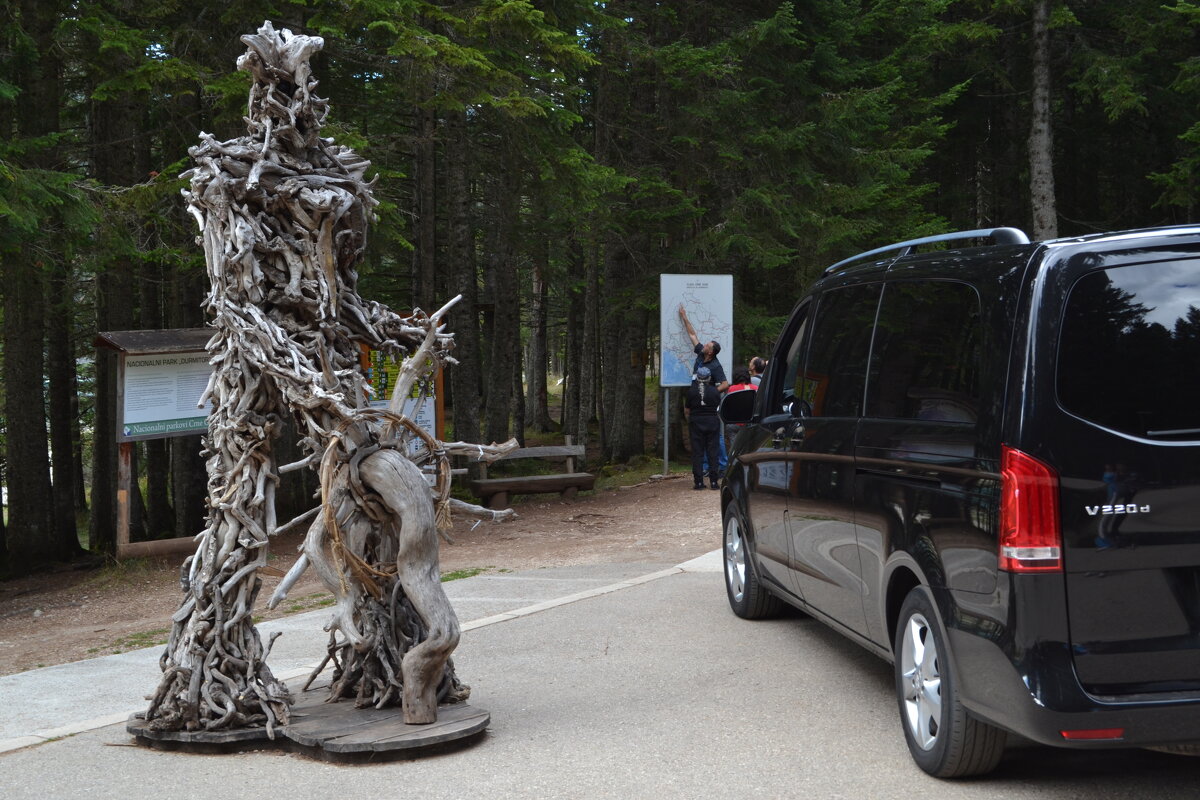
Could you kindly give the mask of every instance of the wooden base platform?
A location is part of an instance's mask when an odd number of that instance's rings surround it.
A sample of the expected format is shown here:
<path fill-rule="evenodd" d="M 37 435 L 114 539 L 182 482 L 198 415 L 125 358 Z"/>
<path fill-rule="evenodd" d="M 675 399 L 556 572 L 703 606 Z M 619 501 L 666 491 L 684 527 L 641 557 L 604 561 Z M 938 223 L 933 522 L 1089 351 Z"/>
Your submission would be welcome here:
<path fill-rule="evenodd" d="M 143 719 L 130 718 L 125 729 L 141 744 L 159 749 L 204 753 L 280 747 L 324 760 L 356 762 L 400 757 L 412 758 L 444 751 L 448 746 L 464 744 L 484 731 L 490 722 L 490 713 L 464 703 L 439 706 L 437 722 L 426 725 L 411 725 L 404 722 L 401 708 L 373 709 L 356 709 L 350 700 L 326 704 L 326 692 L 318 688 L 300 694 L 292 708 L 290 724 L 275 729 L 275 741 L 269 740 L 265 727 L 208 732 L 158 731 L 150 729 Z"/>

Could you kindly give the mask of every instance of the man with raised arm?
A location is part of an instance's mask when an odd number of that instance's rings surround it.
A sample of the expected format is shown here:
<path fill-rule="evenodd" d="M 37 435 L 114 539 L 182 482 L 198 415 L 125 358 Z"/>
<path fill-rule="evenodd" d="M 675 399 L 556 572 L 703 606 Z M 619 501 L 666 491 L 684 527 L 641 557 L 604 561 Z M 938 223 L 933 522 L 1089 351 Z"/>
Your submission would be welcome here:
<path fill-rule="evenodd" d="M 680 303 L 678 313 L 693 344 L 696 358 L 693 368 L 693 374 L 702 366 L 707 368 L 711 375 L 711 381 L 719 392 L 724 392 L 728 389 L 729 383 L 717 356 L 721 350 L 718 341 L 711 340 L 702 344 L 688 318 L 684 305 Z"/>

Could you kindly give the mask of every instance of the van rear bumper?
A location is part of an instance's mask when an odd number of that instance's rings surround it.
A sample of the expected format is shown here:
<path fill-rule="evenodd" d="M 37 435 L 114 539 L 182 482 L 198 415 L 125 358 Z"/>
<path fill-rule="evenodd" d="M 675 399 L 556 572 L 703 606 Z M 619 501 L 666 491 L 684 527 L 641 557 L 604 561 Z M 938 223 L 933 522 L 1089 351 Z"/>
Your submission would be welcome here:
<path fill-rule="evenodd" d="M 1041 642 L 1021 651 L 1020 657 L 1012 657 L 995 641 L 972 631 L 952 627 L 948 630 L 961 702 L 976 717 L 1041 744 L 1073 748 L 1097 748 L 1200 743 L 1200 693 L 1191 694 L 1172 693 L 1159 699 L 1143 693 L 1133 698 L 1097 698 L 1087 693 L 1080 685 L 1073 667 L 1069 647 L 1063 642 Z M 1113 731 L 1120 729 L 1120 735 L 1102 738 L 1067 738 L 1063 732 L 1084 732 Z"/>

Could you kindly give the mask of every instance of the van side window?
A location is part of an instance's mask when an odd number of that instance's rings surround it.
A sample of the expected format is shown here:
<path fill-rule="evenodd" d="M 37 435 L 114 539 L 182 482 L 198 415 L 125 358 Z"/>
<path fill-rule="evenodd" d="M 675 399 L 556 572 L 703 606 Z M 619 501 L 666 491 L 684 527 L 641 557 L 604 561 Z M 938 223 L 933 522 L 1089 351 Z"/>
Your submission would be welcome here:
<path fill-rule="evenodd" d="M 809 337 L 807 335 L 813 303 L 806 303 L 797 310 L 790 332 L 785 332 L 784 336 L 790 335 L 791 339 L 786 349 L 780 351 L 786 359 L 786 370 L 779 385 L 769 381 L 771 390 L 775 392 L 770 401 L 771 406 L 766 413 L 779 413 L 794 397 L 802 397 L 803 372 L 802 367 L 807 354 Z M 782 389 L 782 397 L 778 394 Z"/>
<path fill-rule="evenodd" d="M 812 344 L 805 369 L 802 395 L 811 405 L 813 414 L 817 416 L 861 416 L 869 347 L 882 284 L 869 284 L 826 291 L 820 298 L 813 327 Z"/>
<path fill-rule="evenodd" d="M 980 373 L 982 358 L 982 330 L 979 296 L 970 285 L 950 281 L 894 281 L 888 283 L 883 294 L 872 352 L 866 416 L 882 418 L 931 420 L 975 423 L 979 409 Z"/>

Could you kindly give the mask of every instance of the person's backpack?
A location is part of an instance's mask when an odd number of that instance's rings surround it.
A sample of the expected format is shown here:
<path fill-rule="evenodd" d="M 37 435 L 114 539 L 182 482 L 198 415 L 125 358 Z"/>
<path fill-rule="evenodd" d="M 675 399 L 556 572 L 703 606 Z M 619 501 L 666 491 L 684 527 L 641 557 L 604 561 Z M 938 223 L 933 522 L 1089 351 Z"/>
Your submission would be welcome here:
<path fill-rule="evenodd" d="M 694 411 L 699 410 L 715 413 L 720 400 L 720 394 L 710 381 L 693 380 L 688 392 L 687 408 Z"/>

